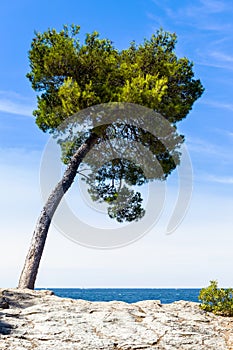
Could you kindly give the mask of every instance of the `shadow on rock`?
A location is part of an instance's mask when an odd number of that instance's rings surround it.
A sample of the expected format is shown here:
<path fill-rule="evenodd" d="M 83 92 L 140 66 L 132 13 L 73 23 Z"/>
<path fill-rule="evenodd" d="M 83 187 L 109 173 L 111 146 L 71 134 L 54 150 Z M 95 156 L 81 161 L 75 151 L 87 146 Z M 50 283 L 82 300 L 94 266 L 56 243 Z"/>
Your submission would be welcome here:
<path fill-rule="evenodd" d="M 7 301 L 9 308 L 18 308 L 23 309 L 32 306 L 36 303 L 36 299 L 40 298 L 42 296 L 36 294 L 35 291 L 21 291 L 19 290 L 15 291 L 7 290 L 3 290 L 2 292 L 2 296 L 5 301 Z"/>
<path fill-rule="evenodd" d="M 9 335 L 14 327 L 8 323 L 4 322 L 5 321 L 0 320 L 0 334 L 3 335 Z"/>

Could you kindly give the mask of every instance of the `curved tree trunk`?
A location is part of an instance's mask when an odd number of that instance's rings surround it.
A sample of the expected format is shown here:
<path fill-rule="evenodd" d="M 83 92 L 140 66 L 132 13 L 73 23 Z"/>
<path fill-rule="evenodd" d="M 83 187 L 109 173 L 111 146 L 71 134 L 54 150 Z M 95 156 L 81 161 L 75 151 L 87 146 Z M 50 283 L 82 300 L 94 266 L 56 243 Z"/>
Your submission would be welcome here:
<path fill-rule="evenodd" d="M 60 182 L 56 186 L 50 195 L 38 219 L 31 243 L 20 278 L 18 288 L 25 288 L 34 289 L 35 282 L 37 275 L 48 232 L 52 218 L 62 198 L 72 184 L 76 175 L 79 166 L 85 156 L 91 149 L 97 141 L 99 137 L 95 134 L 93 132 L 86 141 L 77 151 L 72 158 Z"/>

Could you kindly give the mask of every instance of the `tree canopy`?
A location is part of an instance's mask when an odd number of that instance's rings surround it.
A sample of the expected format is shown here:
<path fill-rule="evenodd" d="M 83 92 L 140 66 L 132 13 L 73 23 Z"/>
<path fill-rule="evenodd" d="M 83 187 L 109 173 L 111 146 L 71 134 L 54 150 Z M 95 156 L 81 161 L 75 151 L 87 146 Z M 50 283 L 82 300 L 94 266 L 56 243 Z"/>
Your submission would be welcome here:
<path fill-rule="evenodd" d="M 32 42 L 29 57 L 31 70 L 27 75 L 32 85 L 33 89 L 39 92 L 38 99 L 38 108 L 34 112 L 37 124 L 43 131 L 53 130 L 66 118 L 82 109 L 101 103 L 116 102 L 130 102 L 145 106 L 159 112 L 172 123 L 176 123 L 184 118 L 191 109 L 193 104 L 201 95 L 203 91 L 203 87 L 199 79 L 194 79 L 193 64 L 186 58 L 177 58 L 175 53 L 176 35 L 160 30 L 149 39 L 145 39 L 143 43 L 138 45 L 133 41 L 128 48 L 120 51 L 115 48 L 109 39 L 100 39 L 99 34 L 95 32 L 86 35 L 85 43 L 81 43 L 78 36 L 80 30 L 79 26 L 72 25 L 71 27 L 66 26 L 58 33 L 54 28 L 42 33 L 37 32 Z"/>
<path fill-rule="evenodd" d="M 97 134 L 100 140 L 107 140 L 112 146 L 108 148 L 108 153 L 113 148 L 115 138 L 120 138 L 133 145 L 132 149 L 136 160 L 135 143 L 139 143 L 148 148 L 159 163 L 162 170 L 162 174 L 157 173 L 150 177 L 146 177 L 141 168 L 131 160 L 125 158 L 122 151 L 122 157 L 114 157 L 114 151 L 111 159 L 99 168 L 94 162 L 89 162 L 91 171 L 86 178 L 89 188 L 89 192 L 93 200 L 108 203 L 109 207 L 108 212 L 110 217 L 115 218 L 120 222 L 137 220 L 144 215 L 141 194 L 130 189 L 129 186 L 141 185 L 149 180 L 156 179 L 164 180 L 176 167 L 179 162 L 179 148 L 184 140 L 183 136 L 176 133 L 176 123 L 186 117 L 195 102 L 203 92 L 203 87 L 199 79 L 194 79 L 193 64 L 186 58 L 178 58 L 175 53 L 176 35 L 159 30 L 141 44 L 131 43 L 128 48 L 120 51 L 116 49 L 110 39 L 101 39 L 97 31 L 87 35 L 82 44 L 79 38 L 80 26 L 64 26 L 60 33 L 54 29 L 50 29 L 43 33 L 36 32 L 29 53 L 31 71 L 27 75 L 34 89 L 38 92 L 38 105 L 34 113 L 37 125 L 44 131 L 49 131 L 56 135 L 61 124 L 79 111 L 95 105 L 112 102 L 125 102 L 144 106 L 162 115 L 174 128 L 169 137 L 173 140 L 171 149 L 167 149 L 160 138 L 143 129 L 139 124 L 135 125 L 129 123 L 113 122 L 97 127 L 58 139 L 61 145 L 64 163 L 68 163 L 90 132 Z M 103 153 L 102 147 L 97 144 L 99 154 Z M 150 166 L 156 166 L 154 162 Z"/>

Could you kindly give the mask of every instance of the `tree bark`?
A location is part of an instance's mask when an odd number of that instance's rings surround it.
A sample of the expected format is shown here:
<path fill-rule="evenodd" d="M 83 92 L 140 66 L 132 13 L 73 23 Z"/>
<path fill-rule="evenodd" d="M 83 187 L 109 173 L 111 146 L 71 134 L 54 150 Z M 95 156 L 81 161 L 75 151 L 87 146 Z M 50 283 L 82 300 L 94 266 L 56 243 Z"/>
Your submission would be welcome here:
<path fill-rule="evenodd" d="M 98 136 L 94 133 L 92 133 L 83 145 L 81 145 L 72 158 L 62 178 L 51 193 L 45 205 L 42 210 L 37 222 L 33 235 L 31 243 L 19 281 L 18 288 L 22 289 L 26 288 L 30 289 L 34 289 L 34 287 L 39 267 L 40 262 L 44 248 L 48 232 L 52 218 L 62 198 L 72 184 L 77 173 L 78 168 L 87 153 L 88 153 L 98 140 Z"/>

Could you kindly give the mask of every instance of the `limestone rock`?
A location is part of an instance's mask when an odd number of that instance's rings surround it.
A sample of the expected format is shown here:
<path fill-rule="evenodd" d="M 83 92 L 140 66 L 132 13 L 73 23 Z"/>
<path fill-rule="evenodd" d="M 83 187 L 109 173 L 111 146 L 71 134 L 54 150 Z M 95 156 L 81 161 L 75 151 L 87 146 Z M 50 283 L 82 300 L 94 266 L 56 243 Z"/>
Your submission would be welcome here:
<path fill-rule="evenodd" d="M 0 297 L 0 308 L 4 309 L 8 309 L 9 308 L 9 304 L 7 299 L 4 297 Z"/>
<path fill-rule="evenodd" d="M 8 301 L 10 308 L 0 310 L 0 350 L 29 350 L 33 349 L 42 350 L 94 350 L 103 349 L 122 350 L 157 349 L 173 350 L 177 349 L 182 350 L 200 350 L 204 349 L 213 350 L 233 350 L 233 319 L 206 313 L 200 309 L 198 303 L 181 301 L 170 304 L 162 304 L 158 301 L 143 301 L 132 304 L 117 301 L 107 302 L 90 302 L 82 300 L 63 299 L 55 296 L 49 291 L 38 291 L 9 289 L 2 290 L 2 294 Z"/>

